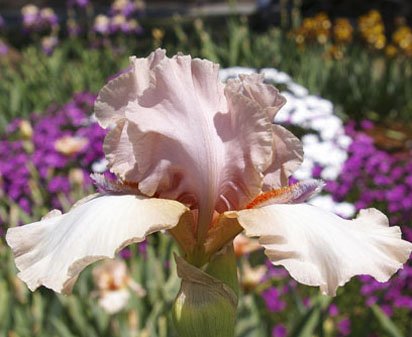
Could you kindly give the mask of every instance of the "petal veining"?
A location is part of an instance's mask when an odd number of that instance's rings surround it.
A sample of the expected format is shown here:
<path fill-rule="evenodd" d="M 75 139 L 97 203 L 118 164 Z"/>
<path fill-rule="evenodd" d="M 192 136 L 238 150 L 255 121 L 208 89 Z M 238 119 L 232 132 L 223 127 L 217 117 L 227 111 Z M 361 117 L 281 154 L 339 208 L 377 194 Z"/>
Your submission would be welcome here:
<path fill-rule="evenodd" d="M 55 214 L 40 221 L 19 227 L 10 228 L 7 233 L 6 239 L 14 254 L 17 267 L 20 271 L 19 276 L 32 291 L 43 285 L 57 292 L 69 293 L 79 274 L 86 266 L 95 261 L 106 257 L 113 258 L 116 252 L 131 243 L 143 241 L 145 236 L 157 231 L 171 228 L 177 225 L 181 216 L 188 210 L 185 206 L 175 201 L 160 199 L 149 199 L 141 196 L 131 195 L 100 195 L 77 206 L 65 214 Z"/>
<path fill-rule="evenodd" d="M 324 294 L 335 295 L 337 287 L 347 283 L 352 276 L 363 274 L 371 275 L 380 282 L 387 281 L 402 265 L 408 258 L 412 248 L 412 244 L 401 239 L 401 233 L 399 227 L 389 227 L 388 220 L 384 214 L 375 209 L 362 210 L 357 218 L 353 220 L 345 220 L 334 214 L 307 204 L 298 204 L 294 205 L 274 205 L 237 212 L 240 225 L 245 229 L 248 236 L 257 236 L 265 249 L 266 254 L 274 265 L 284 265 L 294 279 L 306 285 L 319 286 Z"/>
<path fill-rule="evenodd" d="M 207 212 L 205 222 L 210 222 L 214 210 L 223 211 L 230 209 L 238 209 L 257 195 L 261 188 L 263 177 L 262 173 L 268 166 L 272 157 L 272 135 L 270 119 L 262 107 L 248 96 L 223 86 L 218 77 L 219 66 L 205 60 L 193 59 L 189 56 L 178 55 L 172 58 L 162 58 L 154 67 L 149 69 L 150 85 L 134 100 L 125 101 L 125 107 L 118 111 L 125 116 L 126 122 L 117 122 L 118 126 L 110 132 L 105 141 L 105 151 L 111 170 L 124 179 L 139 182 L 139 188 L 142 193 L 180 201 L 199 210 L 199 219 Z"/>

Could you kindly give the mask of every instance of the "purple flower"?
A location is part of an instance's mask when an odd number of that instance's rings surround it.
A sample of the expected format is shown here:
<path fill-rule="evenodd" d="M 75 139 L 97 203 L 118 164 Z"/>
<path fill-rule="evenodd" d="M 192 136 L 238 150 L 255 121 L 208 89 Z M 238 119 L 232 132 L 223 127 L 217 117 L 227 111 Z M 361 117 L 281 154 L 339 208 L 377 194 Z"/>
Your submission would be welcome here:
<path fill-rule="evenodd" d="M 271 312 L 278 312 L 283 311 L 286 307 L 286 303 L 280 299 L 280 295 L 278 290 L 276 288 L 272 287 L 263 291 L 262 296 L 265 302 L 267 309 Z"/>
<path fill-rule="evenodd" d="M 412 297 L 410 296 L 399 296 L 399 297 L 395 299 L 394 306 L 400 308 L 405 308 L 411 310 L 412 310 Z"/>
<path fill-rule="evenodd" d="M 37 6 L 29 4 L 23 7 L 21 11 L 23 24 L 24 29 L 28 32 L 38 32 L 48 30 L 54 30 L 58 25 L 58 18 L 53 9 L 47 7 L 40 10 Z"/>
<path fill-rule="evenodd" d="M 369 130 L 373 128 L 374 127 L 374 123 L 371 121 L 367 120 L 363 120 L 362 119 L 361 124 L 362 129 L 367 130 Z"/>
<path fill-rule="evenodd" d="M 386 316 L 391 317 L 393 314 L 393 308 L 389 305 L 385 304 L 380 306 L 381 310 L 385 313 Z"/>
<path fill-rule="evenodd" d="M 286 327 L 282 324 L 277 324 L 277 325 L 273 327 L 272 332 L 272 337 L 286 337 L 287 335 L 287 331 Z"/>
<path fill-rule="evenodd" d="M 138 2 L 127 0 L 115 0 L 112 5 L 111 7 L 110 14 L 113 16 L 120 15 L 118 14 L 125 16 L 126 18 L 130 18 L 131 16 L 136 15 L 144 9 L 144 5 L 143 2 Z"/>
<path fill-rule="evenodd" d="M 58 40 L 57 36 L 47 36 L 42 38 L 41 43 L 42 48 L 43 52 L 47 55 L 51 55 L 58 44 L 59 41 Z"/>
<path fill-rule="evenodd" d="M 329 316 L 332 317 L 337 317 L 335 316 L 339 315 L 339 310 L 336 304 L 331 304 L 328 309 Z"/>
<path fill-rule="evenodd" d="M 53 193 L 59 193 L 64 192 L 66 193 L 70 191 L 70 184 L 67 178 L 62 176 L 56 176 L 51 179 L 48 185 L 48 190 Z"/>
<path fill-rule="evenodd" d="M 45 27 L 53 27 L 51 28 L 58 26 L 58 22 L 59 22 L 58 18 L 53 9 L 47 7 L 40 10 L 40 16 L 41 24 Z"/>
<path fill-rule="evenodd" d="M 88 6 L 90 2 L 89 0 L 68 0 L 67 3 L 68 7 L 73 7 L 84 8 Z"/>
<path fill-rule="evenodd" d="M 4 55 L 8 54 L 9 50 L 9 48 L 7 44 L 0 39 L 0 55 Z"/>
<path fill-rule="evenodd" d="M 312 177 L 318 179 L 321 177 L 321 174 L 323 170 L 322 166 L 318 165 L 315 165 L 312 170 Z"/>
<path fill-rule="evenodd" d="M 74 177 L 79 181 L 78 186 L 88 187 L 91 183 L 89 175 L 93 163 L 99 161 L 103 158 L 102 145 L 106 131 L 100 128 L 96 123 L 90 122 L 91 108 L 95 98 L 95 94 L 85 93 L 75 94 L 74 99 L 59 109 L 51 108 L 42 115 L 32 115 L 29 124 L 33 127 L 31 139 L 20 140 L 21 135 L 21 126 L 24 121 L 20 119 L 13 120 L 6 128 L 5 134 L 0 138 L 0 164 L 1 186 L 2 192 L 6 194 L 26 212 L 30 214 L 33 203 L 29 181 L 34 178 L 28 168 L 33 166 L 39 177 L 36 184 L 45 189 L 47 199 L 52 200 L 52 206 L 56 208 L 61 207 L 57 194 L 63 194 L 69 198 Z M 75 154 L 68 156 L 58 152 L 55 147 L 55 141 L 65 136 L 85 138 L 90 145 Z M 82 166 L 83 179 L 79 178 L 79 174 L 73 176 L 74 169 L 78 169 Z M 25 144 L 29 140 L 34 149 L 29 153 L 25 151 Z"/>
<path fill-rule="evenodd" d="M 29 5 L 24 6 L 21 10 L 22 18 L 24 27 L 30 30 L 32 29 L 37 31 L 37 27 L 40 26 L 40 12 L 37 6 L 29 4 Z"/>
<path fill-rule="evenodd" d="M 344 318 L 337 323 L 337 328 L 340 333 L 342 336 L 346 336 L 350 335 L 351 331 L 351 322 L 349 318 Z"/>

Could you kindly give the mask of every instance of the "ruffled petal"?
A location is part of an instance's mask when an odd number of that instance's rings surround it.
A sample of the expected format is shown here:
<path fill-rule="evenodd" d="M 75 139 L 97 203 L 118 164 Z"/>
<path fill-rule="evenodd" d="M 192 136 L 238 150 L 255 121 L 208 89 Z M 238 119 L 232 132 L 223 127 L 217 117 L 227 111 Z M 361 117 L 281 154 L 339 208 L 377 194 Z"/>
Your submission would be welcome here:
<path fill-rule="evenodd" d="M 205 60 L 193 59 L 189 56 L 178 55 L 170 59 L 164 57 L 150 72 L 150 85 L 136 100 L 124 103 L 126 121 L 111 132 L 105 142 L 105 151 L 112 171 L 125 180 L 139 182 L 139 188 L 142 193 L 180 201 L 194 208 L 198 208 L 200 219 L 206 213 L 209 218 L 203 221 L 209 223 L 215 209 L 220 212 L 230 209 L 237 209 L 256 195 L 260 190 L 262 182 L 262 172 L 269 165 L 272 153 L 272 136 L 270 120 L 259 104 L 247 97 L 224 87 L 218 80 L 218 65 Z"/>
<path fill-rule="evenodd" d="M 239 224 L 245 229 L 247 236 L 258 237 L 265 250 L 265 252 L 274 265 L 283 265 L 298 282 L 313 286 L 319 286 L 323 294 L 335 295 L 337 287 L 345 284 L 353 276 L 363 274 L 371 275 L 380 282 L 387 281 L 407 260 L 412 248 L 412 244 L 401 239 L 401 233 L 399 227 L 390 227 L 386 216 L 375 209 L 362 210 L 357 218 L 353 220 L 345 220 L 331 213 L 307 204 L 295 205 L 273 205 L 260 208 L 237 212 Z"/>
<path fill-rule="evenodd" d="M 263 190 L 266 191 L 282 187 L 288 185 L 288 179 L 299 167 L 303 161 L 303 146 L 299 139 L 283 127 L 279 125 L 272 125 L 273 139 L 272 147 L 273 151 L 273 155 L 271 164 L 264 172 L 265 177 L 264 178 Z"/>
<path fill-rule="evenodd" d="M 150 54 L 148 58 L 141 58 L 131 57 L 130 60 L 131 65 L 124 73 L 113 79 L 101 89 L 95 103 L 95 109 L 96 117 L 100 125 L 105 128 L 124 118 L 126 108 L 128 103 L 135 101 L 149 86 L 150 82 L 150 70 L 154 68 L 165 56 L 165 50 L 159 49 Z"/>
<path fill-rule="evenodd" d="M 271 121 L 273 121 L 276 114 L 286 102 L 286 100 L 275 87 L 264 83 L 264 74 L 250 74 L 248 75 L 240 75 L 238 79 L 232 79 L 228 80 L 227 85 L 232 91 L 237 92 L 255 102 L 266 111 Z"/>
<path fill-rule="evenodd" d="M 106 257 L 113 258 L 116 252 L 131 243 L 143 241 L 146 236 L 154 232 L 171 228 L 177 225 L 181 216 L 188 210 L 185 206 L 175 201 L 159 199 L 150 199 L 134 195 L 100 195 L 73 208 L 66 214 L 55 214 L 40 221 L 19 227 L 10 228 L 7 233 L 6 238 L 8 244 L 13 250 L 17 267 L 20 271 L 19 276 L 32 291 L 43 285 L 57 292 L 70 293 L 79 273 L 88 265 L 93 262 Z"/>

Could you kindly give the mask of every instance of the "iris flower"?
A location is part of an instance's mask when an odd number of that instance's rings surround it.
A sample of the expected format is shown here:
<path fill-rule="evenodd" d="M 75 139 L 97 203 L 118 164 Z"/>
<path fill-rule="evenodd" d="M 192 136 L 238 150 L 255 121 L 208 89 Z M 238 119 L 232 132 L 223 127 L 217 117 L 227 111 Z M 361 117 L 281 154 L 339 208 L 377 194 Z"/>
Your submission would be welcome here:
<path fill-rule="evenodd" d="M 219 66 L 207 60 L 196 59 L 180 54 L 168 59 L 164 50 L 157 50 L 146 58 L 131 58 L 128 70 L 108 83 L 100 92 L 95 105 L 95 113 L 100 126 L 110 129 L 103 144 L 110 169 L 117 177 L 117 181 L 106 180 L 103 176 L 94 176 L 101 192 L 79 202 L 66 214 L 54 211 L 39 222 L 9 229 L 6 238 L 13 251 L 20 278 L 33 290 L 42 285 L 59 292 L 69 293 L 81 271 L 92 262 L 105 258 L 113 258 L 118 251 L 131 243 L 143 241 L 147 235 L 160 231 L 168 232 L 178 242 L 182 257 L 189 265 L 199 268 L 206 264 L 241 232 L 250 237 L 257 237 L 273 264 L 284 266 L 299 283 L 319 287 L 323 293 L 332 295 L 355 274 L 370 274 L 379 281 L 387 281 L 409 257 L 412 245 L 401 239 L 400 227 L 389 227 L 387 216 L 375 209 L 362 210 L 356 219 L 348 220 L 306 203 L 307 199 L 322 188 L 322 181 L 310 180 L 288 186 L 288 178 L 302 162 L 303 153 L 300 141 L 282 126 L 273 124 L 274 117 L 285 101 L 276 88 L 264 83 L 261 75 L 245 75 L 222 84 L 218 79 Z"/>

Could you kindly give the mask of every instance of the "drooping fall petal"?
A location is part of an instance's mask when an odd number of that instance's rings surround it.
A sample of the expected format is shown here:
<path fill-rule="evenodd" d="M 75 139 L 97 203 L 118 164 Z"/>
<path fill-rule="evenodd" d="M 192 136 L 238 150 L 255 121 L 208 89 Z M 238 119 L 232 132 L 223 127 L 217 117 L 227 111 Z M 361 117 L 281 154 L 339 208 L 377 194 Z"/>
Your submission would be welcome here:
<path fill-rule="evenodd" d="M 307 204 L 286 205 L 280 204 L 236 212 L 227 212 L 230 214 L 237 213 L 239 224 L 246 230 L 246 235 L 259 238 L 260 243 L 265 247 L 265 252 L 274 265 L 284 265 L 294 279 L 303 284 L 314 286 L 320 286 L 322 292 L 329 295 L 334 295 L 338 286 L 343 286 L 353 275 L 368 274 L 382 282 L 387 281 L 402 265 L 408 258 L 412 248 L 412 244 L 401 239 L 401 233 L 399 227 L 389 227 L 388 221 L 385 215 L 375 209 L 362 210 L 357 218 L 353 220 L 345 220 L 331 213 Z"/>
<path fill-rule="evenodd" d="M 160 199 L 149 199 L 141 196 L 131 195 L 100 195 L 84 202 L 73 208 L 66 214 L 54 213 L 40 221 L 19 227 L 10 228 L 7 233 L 6 239 L 14 254 L 17 267 L 20 271 L 19 276 L 28 286 L 32 291 L 41 285 L 52 289 L 57 292 L 69 293 L 80 272 L 89 264 L 106 257 L 113 258 L 116 252 L 131 243 L 143 241 L 146 236 L 154 232 L 165 229 L 169 229 L 177 225 L 181 216 L 188 210 L 185 206 L 175 201 Z"/>

